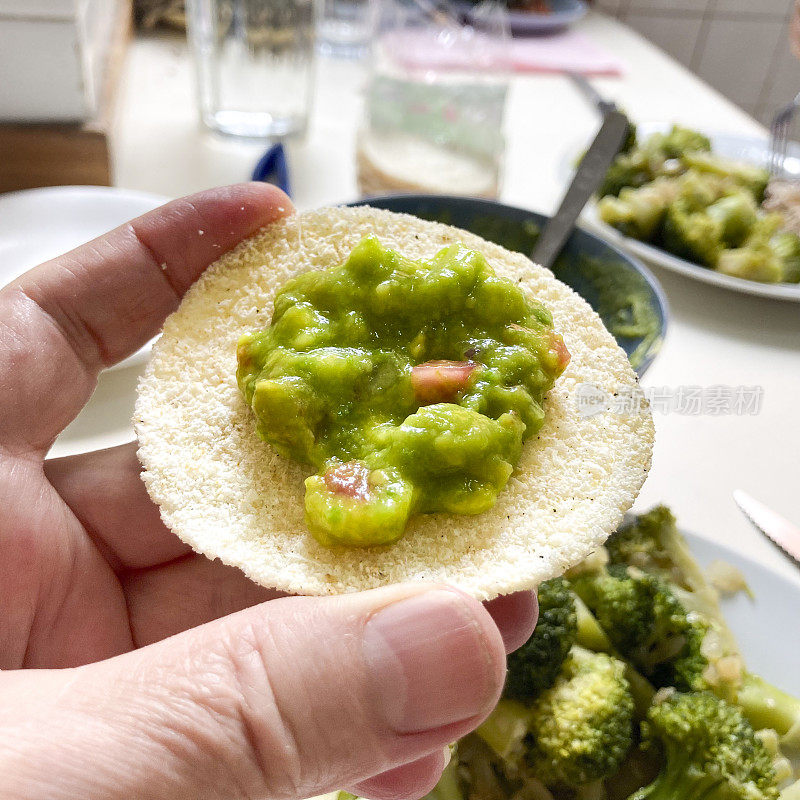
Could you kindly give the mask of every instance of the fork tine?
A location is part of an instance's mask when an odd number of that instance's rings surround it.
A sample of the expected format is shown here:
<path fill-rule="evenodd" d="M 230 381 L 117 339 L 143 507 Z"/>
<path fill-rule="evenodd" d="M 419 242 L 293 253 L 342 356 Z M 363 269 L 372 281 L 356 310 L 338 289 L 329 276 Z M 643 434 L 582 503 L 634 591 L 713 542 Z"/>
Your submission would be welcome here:
<path fill-rule="evenodd" d="M 788 146 L 788 140 L 790 136 L 795 115 L 800 107 L 800 93 L 798 93 L 790 103 L 780 109 L 772 120 L 769 166 L 770 172 L 774 177 L 784 177 L 785 163 Z"/>

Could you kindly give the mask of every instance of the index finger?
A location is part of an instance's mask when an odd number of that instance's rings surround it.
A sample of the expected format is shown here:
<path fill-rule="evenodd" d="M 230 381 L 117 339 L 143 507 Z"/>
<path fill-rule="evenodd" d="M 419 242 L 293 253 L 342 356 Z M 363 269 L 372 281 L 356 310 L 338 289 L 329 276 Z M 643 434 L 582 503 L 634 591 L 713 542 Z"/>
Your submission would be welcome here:
<path fill-rule="evenodd" d="M 209 264 L 259 228 L 291 212 L 291 203 L 283 193 L 270 185 L 253 183 L 214 189 L 168 203 L 67 254 L 31 270 L 0 291 L 0 405 L 5 412 L 0 420 L 0 443 L 6 450 L 45 452 L 59 432 L 72 420 L 93 391 L 99 371 L 132 353 L 157 333 L 166 316 L 175 309 L 183 294 Z"/>

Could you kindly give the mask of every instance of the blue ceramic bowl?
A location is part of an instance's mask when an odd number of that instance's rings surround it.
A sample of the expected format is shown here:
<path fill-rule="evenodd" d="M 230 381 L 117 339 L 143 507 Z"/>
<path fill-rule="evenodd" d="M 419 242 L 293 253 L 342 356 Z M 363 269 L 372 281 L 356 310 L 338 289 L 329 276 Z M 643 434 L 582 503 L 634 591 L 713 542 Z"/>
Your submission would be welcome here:
<path fill-rule="evenodd" d="M 627 354 L 638 374 L 643 375 L 660 349 L 667 328 L 668 306 L 662 288 L 655 277 L 640 261 L 594 235 L 578 228 L 571 235 L 553 270 L 556 276 L 584 297 L 598 313 Z M 484 199 L 428 195 L 398 195 L 364 199 L 350 205 L 367 205 L 454 225 L 496 242 L 510 249 L 529 255 L 540 231 L 548 220 L 545 215 Z"/>

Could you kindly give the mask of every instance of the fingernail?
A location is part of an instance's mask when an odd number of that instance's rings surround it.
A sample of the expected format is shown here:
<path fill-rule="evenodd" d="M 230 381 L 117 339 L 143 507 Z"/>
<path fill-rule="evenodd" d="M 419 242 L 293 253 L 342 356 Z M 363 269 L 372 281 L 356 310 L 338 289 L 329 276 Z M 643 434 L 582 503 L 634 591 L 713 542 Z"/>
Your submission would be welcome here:
<path fill-rule="evenodd" d="M 387 725 L 398 733 L 420 732 L 468 719 L 487 710 L 497 700 L 497 670 L 487 637 L 467 598 L 451 591 L 436 589 L 408 597 L 382 609 L 366 623 L 363 645 L 366 662 L 371 674 L 378 705 Z"/>

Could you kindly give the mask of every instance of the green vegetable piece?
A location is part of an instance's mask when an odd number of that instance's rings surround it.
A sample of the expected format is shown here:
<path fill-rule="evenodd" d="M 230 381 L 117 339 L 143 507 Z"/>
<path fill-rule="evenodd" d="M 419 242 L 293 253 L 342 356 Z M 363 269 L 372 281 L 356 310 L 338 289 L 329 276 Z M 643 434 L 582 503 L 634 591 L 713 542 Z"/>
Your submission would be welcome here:
<path fill-rule="evenodd" d="M 635 150 L 628 152 L 624 151 L 617 156 L 609 168 L 600 186 L 597 191 L 597 195 L 601 197 L 609 195 L 618 196 L 623 188 L 638 188 L 652 181 L 656 176 L 653 165 L 643 152 Z"/>
<path fill-rule="evenodd" d="M 701 172 L 727 179 L 748 190 L 752 195 L 756 203 L 760 204 L 764 198 L 766 187 L 769 181 L 769 174 L 766 169 L 744 162 L 728 159 L 706 152 L 691 151 L 682 155 L 681 159 L 686 167 Z"/>
<path fill-rule="evenodd" d="M 697 131 L 677 125 L 673 125 L 669 133 L 658 142 L 661 150 L 667 158 L 679 158 L 687 153 L 706 152 L 711 152 L 711 143 L 708 137 Z"/>
<path fill-rule="evenodd" d="M 645 241 L 651 240 L 658 230 L 668 207 L 677 191 L 677 184 L 672 179 L 660 178 L 638 189 L 626 188 L 621 190 L 618 197 L 607 196 L 598 200 L 598 212 L 601 219 L 627 236 Z"/>
<path fill-rule="evenodd" d="M 502 698 L 487 719 L 476 729 L 476 733 L 492 750 L 496 755 L 504 761 L 513 763 L 517 761 L 522 753 L 523 741 L 529 730 L 532 712 L 529 708 L 514 700 Z"/>
<path fill-rule="evenodd" d="M 666 506 L 658 506 L 621 527 L 606 543 L 611 569 L 631 567 L 633 572 L 642 571 L 661 580 L 694 623 L 706 629 L 706 636 L 713 636 L 713 647 L 702 647 L 709 655 L 705 657 L 709 666 L 714 667 L 723 660 L 735 659 L 740 665 L 728 679 L 717 675 L 713 683 L 709 681 L 709 670 L 701 670 L 695 649 L 695 685 L 712 691 L 720 697 L 738 704 L 754 727 L 774 729 L 781 736 L 783 748 L 794 753 L 800 753 L 800 700 L 773 686 L 767 681 L 743 668 L 735 640 L 722 614 L 717 593 L 692 555 L 686 541 L 677 528 L 674 517 Z M 684 666 L 692 664 L 690 659 Z"/>
<path fill-rule="evenodd" d="M 632 723 L 634 706 L 622 662 L 608 655 L 595 653 L 574 646 L 556 682 L 533 703 L 532 710 L 530 743 L 527 758 L 533 773 L 548 785 L 560 784 L 575 787 L 586 785 L 613 774 L 617 771 L 632 743 Z"/>
<path fill-rule="evenodd" d="M 645 745 L 661 747 L 666 763 L 657 778 L 648 786 L 634 793 L 629 800 L 777 800 L 779 794 L 772 762 L 773 758 L 739 709 L 707 692 L 681 694 L 675 693 L 652 706 L 647 721 L 641 724 Z"/>
<path fill-rule="evenodd" d="M 609 653 L 613 650 L 613 646 L 609 638 L 594 616 L 580 597 L 575 594 L 574 599 L 577 615 L 577 633 L 576 644 L 592 651 Z"/>
<path fill-rule="evenodd" d="M 705 211 L 692 211 L 690 202 L 685 199 L 678 199 L 668 207 L 664 220 L 662 238 L 664 247 L 673 254 L 708 267 L 715 267 L 723 248 L 723 226 L 719 220 L 711 216 Z"/>
<path fill-rule="evenodd" d="M 555 578 L 541 584 L 538 591 L 539 615 L 537 625 L 530 639 L 516 651 L 508 656 L 508 670 L 504 692 L 506 696 L 524 701 L 531 701 L 554 683 L 569 652 L 576 640 L 577 632 L 577 616 L 574 598 L 567 582 L 562 578 Z"/>
<path fill-rule="evenodd" d="M 781 738 L 783 747 L 794 754 L 800 754 L 800 700 L 777 688 L 761 677 L 752 673 L 745 672 L 736 696 L 736 701 L 752 724 L 757 728 L 768 728 L 776 731 Z"/>
<path fill-rule="evenodd" d="M 722 240 L 729 247 L 737 247 L 744 242 L 750 234 L 757 218 L 757 210 L 755 202 L 750 194 L 745 192 L 738 192 L 722 198 L 706 207 L 707 213 L 721 225 Z"/>
<path fill-rule="evenodd" d="M 800 283 L 800 237 L 793 233 L 785 231 L 775 234 L 771 240 L 771 245 L 774 253 L 782 264 L 782 281 L 790 283 Z"/>
<path fill-rule="evenodd" d="M 784 275 L 783 264 L 772 248 L 764 246 L 747 246 L 740 248 L 730 249 L 721 251 L 717 263 L 717 271 L 730 276 L 758 282 L 771 283 L 777 283 L 781 281 Z"/>
<path fill-rule="evenodd" d="M 653 575 L 638 573 L 624 566 L 616 565 L 601 574 L 579 576 L 573 583 L 576 592 L 592 611 L 618 651 L 626 658 L 647 678 L 658 686 L 675 686 L 683 690 L 706 688 L 703 674 L 707 666 L 707 661 L 700 651 L 707 628 L 701 621 L 691 619 L 665 582 Z"/>

